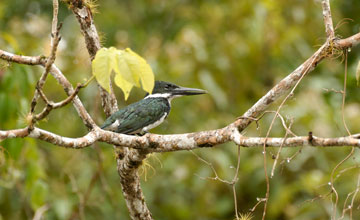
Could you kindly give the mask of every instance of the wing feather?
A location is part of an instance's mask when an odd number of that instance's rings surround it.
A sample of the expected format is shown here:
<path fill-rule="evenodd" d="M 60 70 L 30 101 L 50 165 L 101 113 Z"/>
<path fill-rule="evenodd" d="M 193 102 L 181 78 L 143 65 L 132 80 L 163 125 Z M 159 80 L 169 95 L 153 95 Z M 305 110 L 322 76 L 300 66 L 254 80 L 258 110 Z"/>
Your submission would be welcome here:
<path fill-rule="evenodd" d="M 105 128 L 108 127 L 117 120 L 119 121 L 119 125 L 116 131 L 117 133 L 130 134 L 135 133 L 147 126 L 152 124 L 161 119 L 164 115 L 164 113 L 169 113 L 170 109 L 170 105 L 168 100 L 164 98 L 147 98 L 135 103 L 131 104 L 115 113 L 105 121 L 101 128 Z"/>

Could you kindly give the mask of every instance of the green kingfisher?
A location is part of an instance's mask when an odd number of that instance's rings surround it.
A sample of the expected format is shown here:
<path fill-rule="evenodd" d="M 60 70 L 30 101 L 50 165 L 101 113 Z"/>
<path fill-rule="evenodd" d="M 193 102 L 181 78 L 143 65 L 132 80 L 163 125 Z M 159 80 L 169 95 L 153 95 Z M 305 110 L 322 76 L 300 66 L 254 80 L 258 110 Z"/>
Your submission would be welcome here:
<path fill-rule="evenodd" d="M 159 81 L 155 81 L 154 90 L 153 88 L 152 94 L 147 94 L 144 99 L 129 105 L 109 116 L 100 128 L 119 133 L 128 134 L 145 134 L 151 129 L 161 124 L 168 116 L 171 108 L 171 99 L 178 97 L 192 95 L 198 95 L 207 93 L 205 90 L 182 87 L 169 82 Z"/>

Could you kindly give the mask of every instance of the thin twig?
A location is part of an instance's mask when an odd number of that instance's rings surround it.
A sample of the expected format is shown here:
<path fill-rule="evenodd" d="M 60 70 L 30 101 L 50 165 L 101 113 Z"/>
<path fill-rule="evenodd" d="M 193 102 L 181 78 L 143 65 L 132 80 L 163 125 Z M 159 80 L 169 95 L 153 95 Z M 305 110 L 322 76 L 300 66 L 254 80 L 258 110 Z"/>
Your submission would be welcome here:
<path fill-rule="evenodd" d="M 45 70 L 38 81 L 36 85 L 37 90 L 35 91 L 34 96 L 31 102 L 31 106 L 30 111 L 32 115 L 35 111 L 35 107 L 37 103 L 37 99 L 39 98 L 38 90 L 42 90 L 42 88 L 45 83 L 47 76 L 50 71 L 50 69 L 56 58 L 56 52 L 58 47 L 59 41 L 60 43 L 61 38 L 59 33 L 62 26 L 62 24 L 58 25 L 58 0 L 53 0 L 53 18 L 52 22 L 51 41 L 51 49 L 50 54 L 46 62 L 45 66 Z"/>
<path fill-rule="evenodd" d="M 202 179 L 206 179 L 218 181 L 231 185 L 232 183 L 232 181 L 225 180 L 219 177 L 219 176 L 216 171 L 216 170 L 213 165 L 213 164 L 207 161 L 201 157 L 193 151 L 191 150 L 190 152 L 196 157 L 198 157 L 196 158 L 209 166 L 213 172 L 215 176 L 216 177 L 202 177 L 197 175 L 198 177 Z"/>
<path fill-rule="evenodd" d="M 48 100 L 46 96 L 41 89 L 37 88 L 37 90 L 40 96 L 43 100 L 45 102 L 46 106 L 41 113 L 37 114 L 34 118 L 33 116 L 33 123 L 42 119 L 46 117 L 51 111 L 51 110 L 63 107 L 64 106 L 71 102 L 77 95 L 80 90 L 81 89 L 87 86 L 94 78 L 95 77 L 91 77 L 88 81 L 82 84 L 78 83 L 78 84 L 72 94 L 65 99 L 59 102 L 55 103 L 52 103 L 54 102 Z"/>
<path fill-rule="evenodd" d="M 335 30 L 339 29 L 342 25 L 346 24 L 350 21 L 351 22 L 355 21 L 354 20 L 350 18 L 345 18 L 341 19 L 337 24 L 336 23 Z"/>
<path fill-rule="evenodd" d="M 357 195 L 360 190 L 360 175 L 359 173 L 358 178 L 356 189 L 353 195 L 350 206 L 350 220 L 352 220 L 352 207 L 353 209 L 355 199 Z"/>
<path fill-rule="evenodd" d="M 334 186 L 334 179 L 335 171 L 346 161 L 352 156 L 355 150 L 355 149 L 353 146 L 349 154 L 335 166 L 331 173 L 331 178 L 330 182 L 331 188 L 335 195 L 335 201 L 332 206 L 332 217 L 330 217 L 334 220 L 336 219 L 337 207 L 338 202 L 339 198 L 338 194 Z M 345 117 L 345 102 L 346 94 L 347 70 L 348 51 L 344 49 L 345 58 L 345 63 L 344 80 L 344 84 L 342 96 L 342 103 L 341 107 L 342 117 L 343 124 L 349 136 L 352 136 L 346 124 Z"/>
<path fill-rule="evenodd" d="M 345 105 L 346 95 L 346 91 L 347 85 L 346 87 L 347 79 L 347 70 L 348 54 L 348 50 L 344 50 L 345 57 L 345 61 L 344 66 L 345 64 L 344 79 L 344 83 L 342 97 L 342 104 L 341 108 L 342 114 L 342 118 L 343 124 L 346 130 L 348 135 L 351 136 L 351 134 L 350 130 L 349 130 L 345 120 Z"/>
<path fill-rule="evenodd" d="M 360 168 L 360 165 L 358 164 L 356 165 L 342 169 L 343 170 L 340 170 L 334 179 L 334 181 L 341 177 L 343 174 L 353 169 Z"/>
<path fill-rule="evenodd" d="M 351 209 L 348 205 L 347 207 L 347 203 L 351 195 L 354 194 L 355 191 L 349 193 L 348 194 L 344 202 L 342 213 L 341 217 L 337 220 L 341 220 L 345 218 L 345 215 L 348 210 L 352 210 Z"/>
<path fill-rule="evenodd" d="M 360 175 L 359 173 L 358 178 L 356 188 L 355 190 L 349 193 L 348 194 L 344 202 L 342 213 L 342 216 L 338 219 L 340 220 L 345 218 L 345 215 L 348 210 L 349 212 L 349 219 L 352 220 L 352 210 L 354 203 L 355 198 L 360 190 Z M 352 195 L 352 197 L 350 205 L 347 205 L 347 201 L 348 201 L 351 195 Z"/>
<path fill-rule="evenodd" d="M 238 146 L 237 162 L 235 174 L 232 180 L 230 181 L 220 178 L 216 171 L 216 170 L 213 165 L 213 164 L 207 161 L 191 150 L 190 152 L 199 160 L 208 165 L 212 170 L 215 176 L 216 177 L 206 177 L 206 178 L 198 176 L 197 174 L 197 176 L 202 179 L 206 179 L 218 181 L 222 182 L 226 184 L 231 185 L 233 193 L 234 201 L 235 213 L 236 219 L 239 219 L 238 211 L 237 207 L 237 203 L 236 188 L 235 186 L 238 181 L 238 178 L 240 166 L 241 156 L 240 151 L 241 153 L 241 148 L 242 147 Z"/>
<path fill-rule="evenodd" d="M 331 195 L 332 193 L 331 189 L 328 193 L 319 195 L 314 198 L 306 200 L 299 205 L 300 206 L 303 204 L 307 203 L 311 203 L 317 200 L 325 198 Z"/>
<path fill-rule="evenodd" d="M 257 129 L 259 128 L 259 124 L 258 123 L 265 115 L 269 113 L 273 113 L 276 114 L 277 112 L 275 111 L 264 111 L 260 116 L 256 118 L 243 116 L 238 117 L 237 119 L 249 119 L 256 122 L 257 128 Z M 278 116 L 281 121 L 283 127 L 286 131 L 287 132 L 292 135 L 292 136 L 297 137 L 297 136 L 294 132 L 290 130 L 286 124 L 284 117 L 279 113 L 278 114 Z"/>
<path fill-rule="evenodd" d="M 281 145 L 279 149 L 275 158 L 275 160 L 272 168 L 271 175 L 271 179 L 274 175 L 275 170 L 277 163 L 277 162 L 280 156 L 280 153 L 285 142 L 287 138 L 288 134 L 288 130 L 290 130 L 290 129 L 292 125 L 293 121 L 292 120 L 289 126 L 289 129 L 285 131 L 287 132 L 286 133 L 284 137 L 284 140 Z"/>
<path fill-rule="evenodd" d="M 267 173 L 267 169 L 266 150 L 266 141 L 270 134 L 270 132 L 274 124 L 276 117 L 278 117 L 280 110 L 288 99 L 292 96 L 295 90 L 308 71 L 309 71 L 312 65 L 308 65 L 304 72 L 295 84 L 291 91 L 289 93 L 281 103 L 277 109 L 277 110 L 274 117 L 273 118 L 266 135 L 265 140 L 263 147 L 263 153 L 264 169 L 266 184 L 266 191 L 264 209 L 263 213 L 262 220 L 265 220 L 267 206 L 267 202 L 269 197 L 269 193 L 270 187 L 269 178 Z M 319 57 L 317 56 L 323 56 L 320 52 L 316 53 L 312 60 L 309 62 L 312 63 Z"/>
<path fill-rule="evenodd" d="M 290 163 L 291 161 L 292 160 L 299 154 L 302 152 L 302 149 L 297 150 L 299 151 L 295 151 L 297 152 L 292 155 L 293 156 L 288 157 L 280 162 L 281 166 L 282 165 L 286 162 L 286 163 Z"/>
<path fill-rule="evenodd" d="M 254 207 L 249 210 L 250 212 L 254 212 L 257 206 L 263 202 L 267 201 L 266 200 L 266 198 L 257 198 L 257 203 L 253 206 Z"/>
<path fill-rule="evenodd" d="M 237 202 L 236 189 L 235 185 L 238 181 L 238 177 L 240 165 L 240 161 L 241 157 L 240 151 L 241 149 L 239 145 L 238 148 L 238 152 L 237 161 L 236 172 L 232 181 L 232 188 L 233 192 L 234 200 L 235 211 L 236 219 L 239 219 L 237 206 Z"/>

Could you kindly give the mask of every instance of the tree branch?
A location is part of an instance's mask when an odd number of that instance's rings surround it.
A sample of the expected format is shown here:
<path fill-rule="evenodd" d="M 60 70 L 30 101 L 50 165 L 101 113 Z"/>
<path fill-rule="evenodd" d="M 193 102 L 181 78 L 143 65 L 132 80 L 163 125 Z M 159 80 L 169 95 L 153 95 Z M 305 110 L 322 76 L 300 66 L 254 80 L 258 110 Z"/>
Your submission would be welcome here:
<path fill-rule="evenodd" d="M 331 13 L 329 0 L 322 0 L 322 6 L 324 21 L 326 34 L 328 39 L 333 39 L 335 35 L 334 30 L 332 18 Z"/>
<path fill-rule="evenodd" d="M 182 134 L 168 135 L 147 134 L 141 137 L 115 133 L 110 131 L 102 130 L 98 127 L 84 136 L 77 138 L 71 138 L 65 137 L 34 127 L 33 131 L 27 128 L 3 131 L 0 130 L 0 140 L 12 138 L 20 138 L 29 137 L 45 141 L 61 147 L 78 149 L 87 147 L 98 141 L 116 145 L 120 148 L 124 148 L 123 146 L 139 150 L 140 154 L 146 154 L 154 152 L 170 152 L 184 150 L 190 150 L 207 147 L 211 147 L 232 141 L 237 145 L 245 147 L 258 147 L 263 146 L 265 142 L 267 147 L 281 147 L 317 146 L 328 147 L 351 146 L 360 147 L 360 140 L 353 135 L 344 137 L 326 138 L 317 137 L 312 135 L 287 138 L 279 137 L 268 138 L 262 137 L 251 137 L 241 136 L 234 127 L 232 134 L 227 127 L 222 129 Z M 132 158 L 138 159 L 144 157 L 133 152 Z M 127 168 L 136 168 L 132 165 Z"/>
<path fill-rule="evenodd" d="M 343 39 L 339 39 L 335 40 L 335 47 L 338 49 L 345 49 L 350 48 L 356 46 L 360 43 L 360 32 L 356 34 L 347 38 Z"/>

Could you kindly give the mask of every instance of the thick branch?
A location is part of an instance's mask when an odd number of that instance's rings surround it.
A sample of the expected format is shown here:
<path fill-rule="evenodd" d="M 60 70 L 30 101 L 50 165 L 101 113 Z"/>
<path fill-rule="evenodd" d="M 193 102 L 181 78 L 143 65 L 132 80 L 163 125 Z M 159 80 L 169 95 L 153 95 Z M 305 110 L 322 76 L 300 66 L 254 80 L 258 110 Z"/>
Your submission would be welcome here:
<path fill-rule="evenodd" d="M 231 130 L 227 127 L 221 129 L 183 134 L 167 135 L 147 134 L 141 137 L 121 134 L 103 130 L 96 128 L 83 137 L 77 138 L 70 138 L 61 136 L 35 127 L 32 131 L 26 128 L 6 131 L 0 131 L 0 140 L 4 140 L 10 138 L 20 138 L 29 137 L 41 140 L 60 146 L 77 149 L 83 148 L 91 145 L 97 141 L 105 142 L 109 144 L 120 146 L 124 146 L 139 150 L 140 154 L 146 154 L 152 152 L 167 152 L 183 150 L 189 150 L 206 147 L 211 147 L 228 142 L 232 141 L 238 145 L 246 147 L 256 147 L 263 146 L 266 140 L 266 147 L 284 147 L 307 146 L 335 147 L 338 146 L 360 146 L 360 139 L 355 135 L 344 137 L 328 138 L 324 138 L 313 136 L 303 136 L 287 138 L 271 138 L 255 137 L 249 137 L 241 136 L 235 128 Z M 139 162 L 139 158 L 145 158 L 137 153 L 133 153 L 132 158 Z M 136 167 L 127 165 L 129 167 L 134 168 Z"/>
<path fill-rule="evenodd" d="M 43 56 L 29 56 L 17 55 L 1 50 L 0 51 L 0 58 L 9 62 L 20 63 L 18 64 L 35 65 L 43 65 L 44 62 L 45 64 L 45 57 Z"/>
<path fill-rule="evenodd" d="M 84 36 L 89 55 L 90 55 L 90 59 L 93 60 L 96 54 L 96 53 L 101 47 L 98 33 L 94 23 L 93 16 L 90 8 L 87 7 L 82 0 L 72 0 L 70 1 L 71 7 L 71 9 L 79 22 L 81 31 Z"/>
<path fill-rule="evenodd" d="M 12 130 L 4 131 L 0 131 L 0 140 L 4 140 L 10 138 L 20 138 L 29 137 L 45 141 L 62 147 L 78 149 L 83 148 L 89 146 L 95 142 L 98 138 L 98 134 L 95 132 L 90 132 L 86 135 L 82 137 L 78 138 L 69 138 L 65 137 L 34 127 L 33 129 L 29 129 L 27 128 Z"/>
<path fill-rule="evenodd" d="M 325 138 L 318 137 L 312 136 L 311 141 L 308 136 L 299 136 L 301 137 L 283 138 L 269 138 L 253 137 L 249 138 L 243 137 L 240 140 L 239 145 L 250 147 L 256 147 L 263 146 L 266 141 L 266 147 L 279 147 L 283 144 L 283 147 L 288 147 L 311 146 L 329 147 L 354 146 L 360 146 L 360 140 L 350 137 Z"/>
<path fill-rule="evenodd" d="M 350 48 L 356 46 L 360 43 L 360 32 L 350 37 L 344 39 L 340 39 L 335 41 L 335 47 L 339 49 L 343 49 Z"/>
<path fill-rule="evenodd" d="M 117 157 L 117 161 L 118 171 L 125 201 L 129 211 L 130 215 L 133 219 L 150 220 L 153 218 L 145 202 L 145 200 L 140 184 L 140 178 L 138 174 L 138 168 L 142 165 L 142 161 L 146 158 L 148 151 L 143 152 L 139 150 L 123 148 L 116 151 Z"/>

